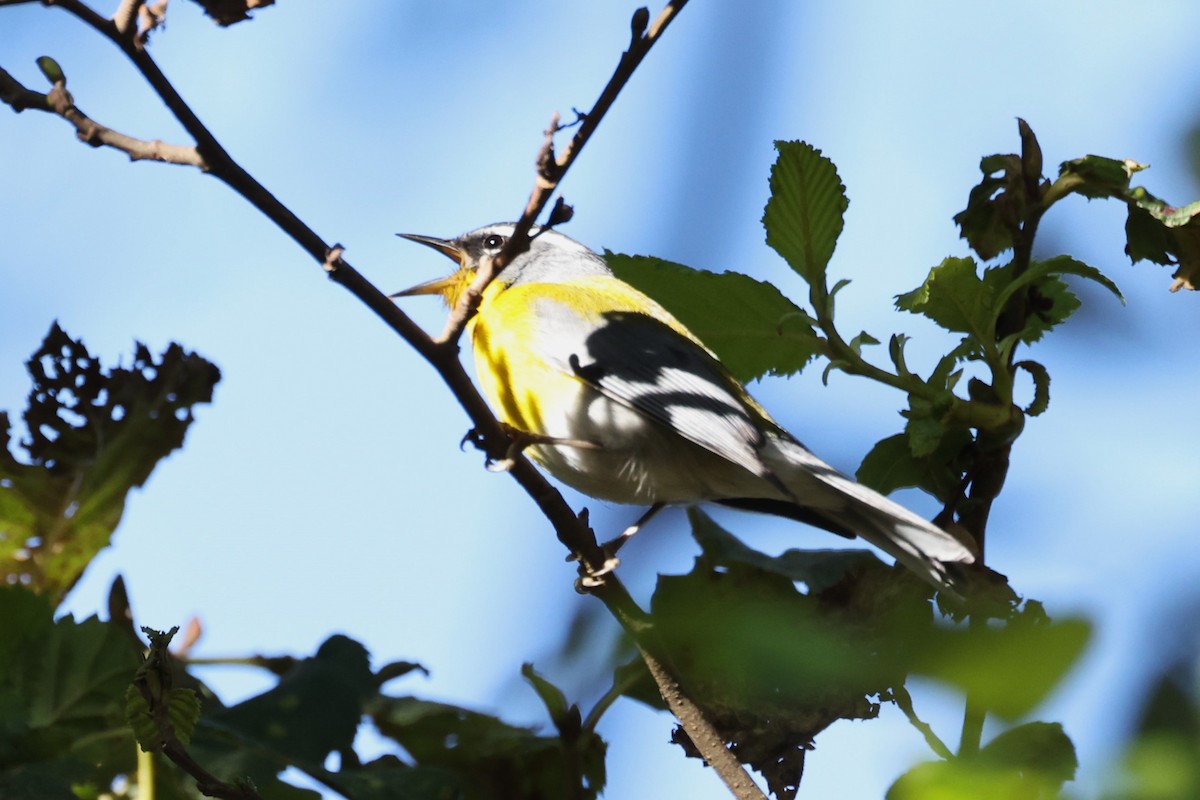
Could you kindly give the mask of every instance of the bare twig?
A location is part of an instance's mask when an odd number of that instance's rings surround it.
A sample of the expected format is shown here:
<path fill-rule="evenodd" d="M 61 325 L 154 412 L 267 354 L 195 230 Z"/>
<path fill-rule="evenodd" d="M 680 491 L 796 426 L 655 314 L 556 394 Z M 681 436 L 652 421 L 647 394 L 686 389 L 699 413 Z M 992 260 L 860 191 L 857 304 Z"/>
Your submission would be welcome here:
<path fill-rule="evenodd" d="M 642 647 L 641 654 L 664 700 L 704 759 L 718 774 L 734 796 L 740 800 L 767 800 L 766 796 L 754 782 L 741 764 L 725 744 L 721 735 L 711 724 L 697 705 L 683 692 L 674 676 L 646 649 Z"/>
<path fill-rule="evenodd" d="M 482 260 L 475 278 L 459 300 L 438 342 L 456 342 L 477 308 L 483 291 L 501 270 L 529 247 L 529 231 L 570 167 L 636 69 L 665 30 L 686 4 L 688 0 L 670 0 L 649 28 L 645 28 L 646 10 L 641 8 L 633 15 L 630 47 L 623 53 L 613 74 L 590 111 L 582 115 L 581 124 L 560 154 L 555 157 L 553 137 L 560 128 L 559 114 L 553 115 L 537 158 L 537 180 L 514 232 L 500 254 L 494 258 Z"/>
<path fill-rule="evenodd" d="M 64 81 L 56 81 L 47 95 L 26 88 L 8 73 L 0 68 L 0 99 L 18 112 L 30 109 L 56 114 L 73 125 L 80 140 L 94 147 L 107 146 L 126 153 L 132 161 L 147 160 L 195 167 L 207 171 L 207 164 L 194 146 L 168 144 L 158 140 L 145 141 L 123 134 L 93 120 L 75 105 L 71 93 L 66 90 Z"/>

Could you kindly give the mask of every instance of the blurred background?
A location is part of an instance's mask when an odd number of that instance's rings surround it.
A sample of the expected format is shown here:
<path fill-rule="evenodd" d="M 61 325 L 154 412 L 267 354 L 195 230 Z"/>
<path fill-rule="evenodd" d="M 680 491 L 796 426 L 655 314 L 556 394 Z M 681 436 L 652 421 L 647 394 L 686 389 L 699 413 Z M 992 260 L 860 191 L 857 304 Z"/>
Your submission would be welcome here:
<path fill-rule="evenodd" d="M 389 688 L 498 713 L 512 723 L 546 723 L 518 668 L 528 660 L 587 707 L 602 689 L 613 627 L 571 589 L 575 570 L 530 501 L 508 477 L 484 471 L 481 454 L 457 447 L 470 423 L 430 368 L 235 194 L 191 169 L 143 163 L 80 145 L 61 119 L 0 111 L 0 409 L 22 410 L 29 384 L 23 365 L 55 319 L 109 363 L 129 358 L 135 338 L 158 352 L 175 340 L 216 362 L 224 374 L 213 405 L 199 409 L 185 448 L 166 461 L 132 500 L 111 548 L 95 562 L 64 608 L 82 617 L 98 612 L 114 575 L 125 575 L 138 623 L 164 629 L 199 614 L 206 634 L 192 655 L 309 654 L 334 631 L 361 639 L 377 662 L 417 659 L 432 671 Z M 982 155 L 1016 150 L 1018 115 L 1039 135 L 1047 165 L 1092 153 L 1152 164 L 1137 180 L 1178 205 L 1200 196 L 1189 139 L 1197 120 L 1200 6 L 1187 0 L 1038 3 L 730 2 L 694 0 L 646 60 L 562 186 L 577 215 L 562 231 L 597 249 L 655 255 L 705 269 L 746 271 L 802 301 L 805 287 L 765 244 L 761 218 L 775 139 L 807 139 L 836 162 L 851 202 L 830 274 L 855 280 L 837 299 L 844 332 L 910 333 L 909 365 L 926 372 L 953 342 L 891 303 L 945 256 L 968 253 L 950 218 L 964 207 Z M 287 3 L 260 11 L 253 22 L 220 31 L 190 3 L 174 2 L 151 51 L 178 89 L 239 162 L 387 292 L 446 272 L 444 258 L 392 236 L 398 231 L 446 236 L 520 214 L 533 181 L 533 159 L 551 113 L 590 108 L 628 41 L 633 4 L 362 0 L 347 5 Z M 1054 615 L 1087 614 L 1097 626 L 1088 655 L 1035 718 L 1061 721 L 1080 751 L 1079 795 L 1103 786 L 1155 672 L 1196 642 L 1200 560 L 1195 509 L 1200 453 L 1192 420 L 1200 379 L 1200 296 L 1168 293 L 1170 269 L 1129 262 L 1122 250 L 1123 207 L 1072 197 L 1044 220 L 1037 256 L 1067 252 L 1106 271 L 1126 293 L 1127 308 L 1098 288 L 1078 286 L 1085 308 L 1033 353 L 1053 374 L 1051 411 L 1027 425 L 990 527 L 989 562 Z M 97 120 L 136 137 L 187 143 L 184 134 L 119 51 L 64 12 L 32 4 L 0 9 L 0 65 L 32 88 L 45 88 L 33 59 L 50 54 L 63 66 L 78 105 Z M 794 380 L 767 380 L 751 388 L 775 416 L 825 459 L 851 473 L 874 442 L 901 429 L 899 394 L 839 373 L 823 388 L 819 368 Z M 809 756 L 800 797 L 878 797 L 903 770 L 930 755 L 919 734 L 889 705 L 878 721 L 833 726 Z M 667 743 L 672 720 L 628 700 L 608 711 L 609 797 L 726 797 L 717 777 Z M 673 511 L 623 551 L 622 577 L 646 600 L 659 573 L 688 571 L 697 550 Z M 839 546 L 828 535 L 785 521 L 726 512 L 716 517 L 757 549 Z M 951 744 L 957 742 L 961 700 L 928 686 L 916 708 Z M 266 678 L 234 667 L 203 673 L 229 703 L 265 688 Z M 603 531 L 619 532 L 639 512 L 567 496 Z M 403 306 L 428 328 L 440 330 L 445 311 L 433 300 L 411 297 Z M 902 501 L 932 514 L 930 499 L 910 493 Z M 563 653 L 569 631 L 586 643 Z"/>

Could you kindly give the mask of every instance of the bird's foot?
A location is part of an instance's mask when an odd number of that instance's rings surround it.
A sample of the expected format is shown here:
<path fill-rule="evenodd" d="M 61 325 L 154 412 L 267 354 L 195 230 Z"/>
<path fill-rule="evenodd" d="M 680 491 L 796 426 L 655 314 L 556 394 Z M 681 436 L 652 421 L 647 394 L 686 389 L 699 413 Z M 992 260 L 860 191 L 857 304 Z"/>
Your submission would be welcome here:
<path fill-rule="evenodd" d="M 509 470 L 514 466 L 516 458 L 528 447 L 539 445 L 553 445 L 568 446 L 583 449 L 599 449 L 600 445 L 590 441 L 551 436 L 520 430 L 506 423 L 500 423 L 509 439 L 510 443 L 503 458 L 491 461 L 487 465 L 488 470 L 494 472 L 504 472 Z"/>
<path fill-rule="evenodd" d="M 615 571 L 621 561 L 615 556 L 606 554 L 606 558 L 600 566 L 595 568 L 591 567 L 585 562 L 580 563 L 580 574 L 575 583 L 576 590 L 582 594 L 603 585 L 607 576 Z M 580 560 L 578 555 L 574 555 L 575 560 Z"/>

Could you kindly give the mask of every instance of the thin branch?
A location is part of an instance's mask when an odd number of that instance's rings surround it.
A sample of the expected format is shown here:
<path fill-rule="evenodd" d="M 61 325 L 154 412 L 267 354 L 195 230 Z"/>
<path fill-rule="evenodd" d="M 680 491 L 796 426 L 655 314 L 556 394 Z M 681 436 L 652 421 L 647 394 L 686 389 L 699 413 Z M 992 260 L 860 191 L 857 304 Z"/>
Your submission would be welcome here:
<path fill-rule="evenodd" d="M 28 89 L 4 69 L 0 67 L 0 102 L 10 106 L 16 114 L 31 109 L 45 111 L 52 111 L 49 105 L 48 97 L 44 94 Z"/>
<path fill-rule="evenodd" d="M 682 691 L 677 680 L 650 652 L 643 648 L 642 656 L 666 703 L 704 759 L 718 774 L 734 796 L 740 800 L 767 800 L 766 796 L 754 782 L 739 761 L 726 746 L 723 738 L 707 719 L 700 708 Z"/>
<path fill-rule="evenodd" d="M 537 180 L 514 232 L 500 254 L 494 258 L 481 260 L 476 277 L 460 299 L 438 341 L 443 343 L 457 341 L 477 308 L 483 291 L 503 268 L 528 248 L 530 229 L 569 169 L 638 66 L 685 5 L 688 0 L 670 0 L 650 26 L 646 29 L 647 9 L 639 9 L 632 17 L 630 46 L 622 55 L 613 74 L 590 111 L 581 115 L 581 124 L 560 154 L 555 157 L 553 137 L 561 128 L 559 115 L 555 114 L 544 133 L 544 141 L 537 158 Z"/>
<path fill-rule="evenodd" d="M 207 164 L 194 146 L 168 144 L 158 140 L 141 140 L 116 131 L 92 119 L 76 106 L 70 92 L 66 90 L 64 81 L 56 81 L 47 95 L 26 88 L 8 73 L 0 68 L 0 100 L 18 112 L 31 109 L 54 114 L 66 120 L 75 127 L 77 136 L 83 142 L 94 147 L 107 146 L 125 153 L 132 161 L 145 160 L 195 167 L 207 172 Z"/>
<path fill-rule="evenodd" d="M 891 690 L 892 698 L 914 727 L 921 732 L 930 748 L 939 756 L 948 760 L 953 759 L 953 753 L 943 741 L 938 737 L 929 724 L 923 721 L 916 715 L 911 696 L 906 688 L 902 685 Z"/>

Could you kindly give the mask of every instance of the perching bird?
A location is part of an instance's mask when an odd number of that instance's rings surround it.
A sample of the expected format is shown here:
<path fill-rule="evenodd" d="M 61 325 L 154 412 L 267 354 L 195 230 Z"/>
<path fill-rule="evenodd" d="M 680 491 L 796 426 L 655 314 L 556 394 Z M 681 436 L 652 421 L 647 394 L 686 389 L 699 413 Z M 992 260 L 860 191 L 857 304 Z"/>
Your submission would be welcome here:
<path fill-rule="evenodd" d="M 604 500 L 651 506 L 710 502 L 793 518 L 847 537 L 859 536 L 888 553 L 937 588 L 953 591 L 952 565 L 971 565 L 976 557 L 970 545 L 821 461 L 773 420 L 709 350 L 660 304 L 615 276 L 602 257 L 557 231 L 534 228 L 529 249 L 514 259 L 487 288 L 468 326 L 480 388 L 501 421 L 515 431 L 531 434 L 528 455 L 556 478 L 585 494 Z M 515 226 L 493 224 L 451 239 L 399 234 L 442 252 L 459 265 L 453 273 L 392 295 L 440 294 L 451 308 L 473 279 L 481 257 L 499 254 Z"/>

